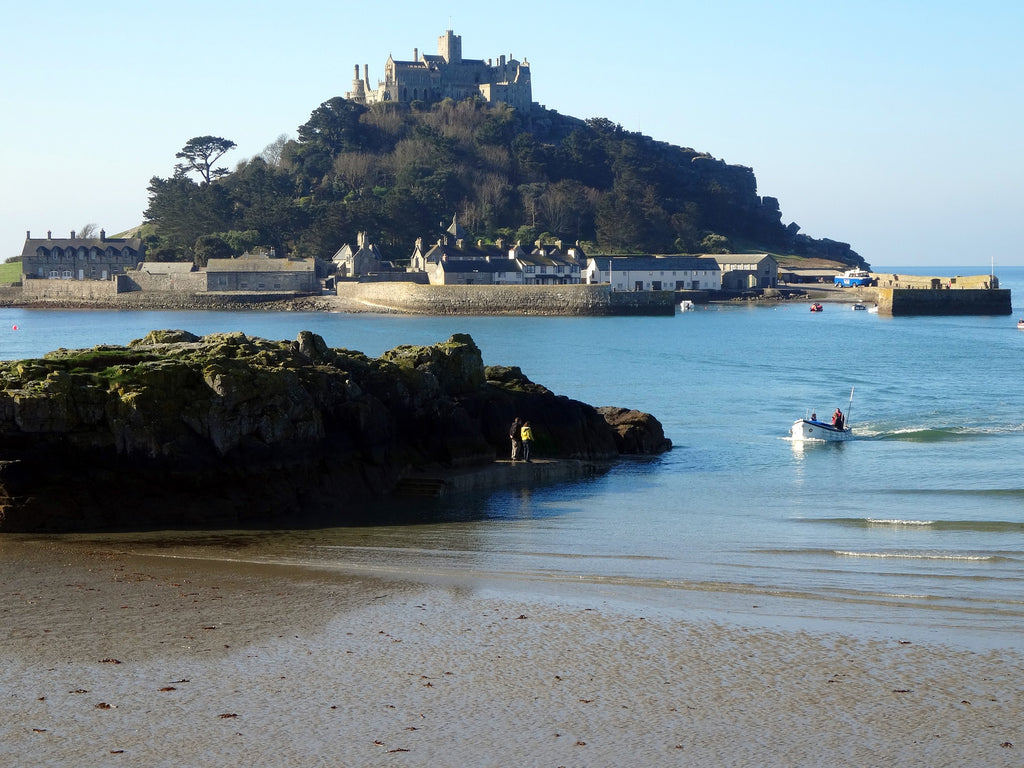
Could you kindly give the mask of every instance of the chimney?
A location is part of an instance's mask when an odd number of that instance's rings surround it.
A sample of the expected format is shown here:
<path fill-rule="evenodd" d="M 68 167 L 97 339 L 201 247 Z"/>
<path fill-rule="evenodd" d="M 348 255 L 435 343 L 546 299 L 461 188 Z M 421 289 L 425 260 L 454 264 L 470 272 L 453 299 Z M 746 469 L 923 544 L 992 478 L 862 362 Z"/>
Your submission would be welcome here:
<path fill-rule="evenodd" d="M 70 234 L 70 239 L 74 240 L 75 238 L 76 240 L 76 233 L 73 229 Z"/>
<path fill-rule="evenodd" d="M 31 235 L 30 230 L 26 230 L 26 240 L 27 240 L 31 239 Z"/>
<path fill-rule="evenodd" d="M 47 232 L 47 238 L 48 240 L 52 239 L 52 233 L 49 229 Z"/>
<path fill-rule="evenodd" d="M 359 79 L 359 67 L 357 63 L 355 66 L 354 64 L 354 80 L 358 81 Z"/>
<path fill-rule="evenodd" d="M 101 228 L 100 233 L 100 239 L 101 241 L 105 241 L 106 237 L 105 236 L 105 230 Z"/>
<path fill-rule="evenodd" d="M 413 57 L 414 62 L 418 62 L 419 61 L 418 48 L 414 48 L 414 59 Z"/>
<path fill-rule="evenodd" d="M 368 86 L 369 85 L 368 68 L 368 64 L 364 64 L 364 78 L 363 78 L 367 85 Z"/>

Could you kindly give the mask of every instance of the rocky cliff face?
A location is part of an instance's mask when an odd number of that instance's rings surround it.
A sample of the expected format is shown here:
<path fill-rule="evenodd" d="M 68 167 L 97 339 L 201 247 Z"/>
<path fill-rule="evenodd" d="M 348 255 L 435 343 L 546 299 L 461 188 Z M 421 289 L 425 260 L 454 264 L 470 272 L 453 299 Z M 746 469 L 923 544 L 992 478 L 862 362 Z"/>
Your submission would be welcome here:
<path fill-rule="evenodd" d="M 612 427 L 593 407 L 555 394 L 529 380 L 516 368 L 486 367 L 471 337 L 457 334 L 444 343 L 425 347 L 400 346 L 375 359 L 354 351 L 329 348 L 319 336 L 303 331 L 294 342 L 265 340 L 234 333 L 197 337 L 184 331 L 156 331 L 126 346 L 54 351 L 42 359 L 0 363 L 0 531 L 61 530 L 279 524 L 313 516 L 336 525 L 358 520 L 366 500 L 388 495 L 408 473 L 463 469 L 508 456 L 508 425 L 517 414 L 533 422 L 536 453 L 551 458 L 614 459 L 621 452 L 659 452 L 669 448 L 657 420 L 643 413 L 627 418 L 644 437 L 622 441 L 623 426 Z"/>

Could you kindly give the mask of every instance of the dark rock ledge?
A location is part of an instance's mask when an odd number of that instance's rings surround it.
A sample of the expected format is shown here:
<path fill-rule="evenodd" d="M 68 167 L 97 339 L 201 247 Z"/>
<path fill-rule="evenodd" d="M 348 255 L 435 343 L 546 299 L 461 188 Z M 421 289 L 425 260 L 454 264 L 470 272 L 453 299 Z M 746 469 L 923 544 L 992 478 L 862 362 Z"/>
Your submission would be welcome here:
<path fill-rule="evenodd" d="M 155 331 L 125 347 L 99 346 L 86 350 L 57 350 L 40 359 L 0 363 L 0 531 L 54 531 L 287 525 L 314 518 L 332 526 L 366 521 L 367 504 L 396 493 L 405 478 L 483 473 L 494 483 L 497 462 L 508 457 L 508 425 L 517 414 L 533 422 L 536 455 L 575 466 L 613 461 L 623 453 L 659 453 L 671 447 L 658 421 L 649 415 L 617 408 L 600 411 L 534 384 L 516 367 L 484 367 L 480 351 L 468 335 L 456 334 L 440 345 L 396 347 L 375 359 L 356 351 L 329 348 L 320 336 L 302 331 L 295 342 L 263 340 L 236 332 L 199 337 L 184 331 Z"/>

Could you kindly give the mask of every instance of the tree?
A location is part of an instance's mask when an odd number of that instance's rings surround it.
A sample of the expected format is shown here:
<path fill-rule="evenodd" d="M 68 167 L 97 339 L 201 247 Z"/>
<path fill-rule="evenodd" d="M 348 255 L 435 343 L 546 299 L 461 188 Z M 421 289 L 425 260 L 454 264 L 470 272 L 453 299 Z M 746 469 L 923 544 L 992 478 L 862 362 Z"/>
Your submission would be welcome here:
<path fill-rule="evenodd" d="M 366 107 L 339 97 L 335 97 L 323 103 L 312 112 L 309 121 L 298 128 L 298 137 L 301 144 L 314 145 L 328 153 L 331 158 L 343 151 L 357 151 L 362 149 L 361 138 L 360 116 L 366 111 Z"/>
<path fill-rule="evenodd" d="M 280 166 L 284 148 L 291 139 L 287 133 L 282 133 L 270 144 L 265 147 L 258 157 L 262 158 L 270 167 L 276 167 Z"/>
<path fill-rule="evenodd" d="M 80 228 L 77 233 L 80 239 L 92 239 L 97 237 L 100 230 L 96 223 L 87 223 Z"/>
<path fill-rule="evenodd" d="M 163 244 L 180 252 L 185 252 L 191 258 L 191 251 L 198 237 L 207 234 L 228 230 L 232 203 L 222 185 L 203 184 L 199 185 L 185 176 L 176 176 L 170 179 L 152 178 L 149 187 L 150 200 L 144 215 L 147 222 L 154 223 Z"/>
<path fill-rule="evenodd" d="M 231 258 L 233 255 L 231 246 L 221 237 L 217 235 L 204 235 L 197 238 L 193 251 L 193 260 L 195 265 L 201 268 L 207 266 L 209 259 L 222 259 Z"/>
<path fill-rule="evenodd" d="M 197 172 L 201 177 L 204 183 L 208 184 L 213 180 L 229 173 L 227 168 L 213 168 L 214 163 L 227 152 L 237 146 L 234 142 L 224 138 L 207 135 L 193 138 L 189 140 L 180 152 L 176 153 L 176 157 L 186 161 L 175 166 L 175 177 L 182 177 L 191 172 Z"/>

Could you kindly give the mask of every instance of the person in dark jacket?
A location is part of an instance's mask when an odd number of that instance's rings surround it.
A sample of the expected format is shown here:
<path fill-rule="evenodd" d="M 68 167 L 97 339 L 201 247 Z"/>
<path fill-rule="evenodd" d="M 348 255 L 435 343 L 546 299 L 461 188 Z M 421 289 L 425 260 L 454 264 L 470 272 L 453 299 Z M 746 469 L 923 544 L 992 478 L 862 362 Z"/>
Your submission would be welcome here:
<path fill-rule="evenodd" d="M 519 417 L 516 416 L 510 428 L 509 435 L 511 442 L 511 461 L 516 461 L 521 458 L 522 444 L 521 429 L 522 431 L 522 423 Z"/>

